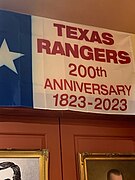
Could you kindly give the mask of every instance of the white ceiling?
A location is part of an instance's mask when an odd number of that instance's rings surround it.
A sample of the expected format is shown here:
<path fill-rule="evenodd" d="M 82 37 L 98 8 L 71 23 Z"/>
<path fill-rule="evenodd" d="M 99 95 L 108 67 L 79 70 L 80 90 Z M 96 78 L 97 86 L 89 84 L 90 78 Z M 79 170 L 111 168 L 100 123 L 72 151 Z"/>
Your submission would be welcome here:
<path fill-rule="evenodd" d="M 46 17 L 54 19 L 62 20 L 70 22 L 101 27 L 109 29 L 127 32 L 135 33 L 135 0 L 0 0 L 0 9 L 12 10 L 13 11 L 29 14 Z"/>

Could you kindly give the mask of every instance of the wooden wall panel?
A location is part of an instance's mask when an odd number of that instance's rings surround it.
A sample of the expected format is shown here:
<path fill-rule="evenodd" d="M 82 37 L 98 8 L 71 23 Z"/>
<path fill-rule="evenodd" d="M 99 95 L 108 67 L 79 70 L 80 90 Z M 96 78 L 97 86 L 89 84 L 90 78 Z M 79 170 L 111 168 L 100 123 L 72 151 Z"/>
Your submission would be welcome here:
<path fill-rule="evenodd" d="M 20 112 L 19 111 L 18 113 L 16 109 L 14 114 L 13 110 L 11 113 L 7 113 L 6 115 L 0 111 L 0 149 L 17 149 L 15 150 L 22 149 L 20 150 L 27 149 L 33 150 L 42 149 L 48 149 L 49 151 L 49 180 L 62 180 L 61 173 L 61 153 L 60 149 L 59 132 L 59 122 L 58 118 L 54 117 L 49 117 L 45 114 L 39 111 L 30 111 L 30 114 L 28 110 Z"/>
<path fill-rule="evenodd" d="M 0 110 L 0 148 L 3 149 L 9 148 L 12 149 L 48 149 L 50 153 L 49 174 L 49 180 L 79 180 L 78 156 L 78 152 L 83 152 L 87 151 L 92 152 L 135 152 L 135 121 L 134 116 L 123 116 L 103 115 L 99 115 L 84 113 L 80 113 L 64 111 L 49 111 L 32 110 L 10 109 Z"/>
<path fill-rule="evenodd" d="M 134 144 L 134 138 L 120 137 L 102 137 L 102 134 L 101 137 L 87 136 L 82 138 L 81 136 L 74 137 L 75 147 L 75 151 L 78 152 L 78 151 L 82 152 L 86 151 L 93 152 L 123 152 L 121 153 L 128 152 L 134 152 L 135 149 Z"/>
<path fill-rule="evenodd" d="M 66 119 L 62 119 L 61 122 L 61 138 L 62 150 L 63 170 L 63 174 L 64 180 L 78 180 L 79 178 L 78 161 L 78 152 L 123 152 L 121 153 L 128 152 L 135 152 L 135 124 L 131 122 L 131 124 L 127 121 L 128 122 L 123 122 L 123 126 L 121 126 L 122 122 L 120 121 L 106 121 L 102 119 L 102 124 L 101 121 L 95 121 L 95 122 L 91 120 L 77 119 L 75 122 L 75 119 L 70 120 Z"/>
<path fill-rule="evenodd" d="M 0 148 L 3 149 L 43 149 L 41 148 L 46 147 L 46 137 L 45 139 L 44 135 L 36 135 L 32 134 L 34 135 L 28 134 L 7 134 L 9 135 L 3 134 L 5 135 L 1 134 L 0 135 Z"/>

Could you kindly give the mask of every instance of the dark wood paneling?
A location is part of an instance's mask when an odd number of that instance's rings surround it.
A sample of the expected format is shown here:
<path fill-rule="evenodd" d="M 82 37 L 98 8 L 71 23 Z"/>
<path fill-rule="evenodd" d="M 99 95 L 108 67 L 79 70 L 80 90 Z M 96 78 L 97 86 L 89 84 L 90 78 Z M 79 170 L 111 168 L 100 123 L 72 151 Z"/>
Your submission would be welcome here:
<path fill-rule="evenodd" d="M 64 180 L 77 180 L 79 179 L 78 164 L 78 152 L 131 152 L 135 152 L 135 127 L 134 123 L 130 124 L 130 122 L 126 121 L 126 120 L 122 122 L 121 120 L 108 120 L 110 121 L 104 120 L 98 120 L 98 118 L 95 122 L 93 119 L 75 119 L 70 119 L 68 122 L 68 119 L 62 119 L 61 122 L 61 134 L 62 150 L 63 170 L 63 174 Z"/>
<path fill-rule="evenodd" d="M 25 114 L 21 116 L 18 114 L 14 114 L 14 113 L 10 116 L 9 114 L 5 115 L 0 115 L 0 149 L 29 149 L 33 150 L 38 149 L 48 149 L 50 157 L 49 158 L 49 179 L 52 180 L 62 180 L 61 173 L 61 155 L 60 151 L 59 130 L 59 120 L 56 118 L 52 118 L 44 117 L 42 114 L 38 116 L 33 114 L 26 116 L 26 114 Z"/>
<path fill-rule="evenodd" d="M 49 176 L 50 180 L 79 180 L 78 163 L 78 152 L 82 152 L 86 151 L 93 152 L 135 152 L 135 120 L 134 116 L 126 116 L 110 115 L 96 114 L 65 111 L 36 110 L 25 108 L 2 108 L 0 111 L 0 148 L 27 149 L 38 149 L 47 148 L 50 153 Z"/>

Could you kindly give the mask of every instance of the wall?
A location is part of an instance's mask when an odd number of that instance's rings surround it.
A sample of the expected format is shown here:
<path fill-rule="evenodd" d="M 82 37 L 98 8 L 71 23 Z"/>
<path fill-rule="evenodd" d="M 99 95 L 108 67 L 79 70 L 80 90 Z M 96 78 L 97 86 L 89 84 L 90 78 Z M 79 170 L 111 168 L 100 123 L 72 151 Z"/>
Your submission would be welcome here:
<path fill-rule="evenodd" d="M 125 116 L 105 115 L 89 114 L 64 111 L 47 111 L 27 109 L 9 109 L 5 108 L 0 110 L 0 148 L 3 149 L 41 149 L 45 148 L 49 150 L 50 154 L 49 161 L 49 180 L 79 180 L 78 152 L 123 152 L 135 152 L 135 120 L 134 116 Z"/>

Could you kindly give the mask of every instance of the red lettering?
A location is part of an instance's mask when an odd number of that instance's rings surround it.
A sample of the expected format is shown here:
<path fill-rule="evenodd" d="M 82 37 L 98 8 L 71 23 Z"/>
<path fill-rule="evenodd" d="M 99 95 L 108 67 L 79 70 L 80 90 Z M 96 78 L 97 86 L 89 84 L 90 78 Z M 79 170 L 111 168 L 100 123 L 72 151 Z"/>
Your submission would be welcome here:
<path fill-rule="evenodd" d="M 101 94 L 104 95 L 108 95 L 107 85 L 101 84 Z"/>
<path fill-rule="evenodd" d="M 87 41 L 89 41 L 89 39 L 86 34 L 90 31 L 85 29 L 86 30 L 84 30 L 80 28 L 78 28 L 78 29 L 81 34 L 78 38 L 79 40 L 83 40 L 83 39 Z"/>
<path fill-rule="evenodd" d="M 87 46 L 80 46 L 77 44 L 63 43 L 63 44 L 59 41 L 54 41 L 53 45 L 49 40 L 43 39 L 37 39 L 37 52 L 39 53 L 43 53 L 44 50 L 47 53 L 45 54 L 50 54 L 57 55 L 55 54 L 63 55 L 69 57 L 72 55 L 75 58 L 81 58 L 85 60 L 94 60 L 99 62 L 103 62 L 119 64 L 127 64 L 131 62 L 131 59 L 129 53 L 125 51 L 117 51 L 110 49 L 95 48 Z M 79 36 L 86 39 L 86 37 L 87 31 L 83 31 L 81 32 L 85 32 L 83 37 Z M 98 70 L 97 68 L 97 72 L 98 74 Z"/>
<path fill-rule="evenodd" d="M 44 89 L 49 88 L 52 90 L 53 90 L 53 88 L 49 79 L 47 78 L 45 82 Z"/>
<path fill-rule="evenodd" d="M 105 50 L 104 49 L 94 48 L 95 54 L 95 59 L 96 61 L 105 62 L 105 57 L 104 52 Z"/>
<path fill-rule="evenodd" d="M 83 83 L 78 84 L 78 82 L 76 81 L 74 81 L 74 89 L 76 92 L 76 86 L 79 90 L 79 92 L 82 92 L 83 90 Z"/>
<path fill-rule="evenodd" d="M 93 60 L 93 56 L 92 49 L 90 47 L 86 46 L 81 46 L 80 50 L 80 54 L 83 59 L 88 60 Z M 86 55 L 85 53 L 86 50 Z"/>
<path fill-rule="evenodd" d="M 59 24 L 54 23 L 53 25 L 55 25 L 53 26 L 57 28 L 57 34 L 58 36 L 62 36 L 63 32 L 62 34 L 62 29 L 65 28 L 65 25 Z"/>
<path fill-rule="evenodd" d="M 61 90 L 63 90 L 63 85 L 62 80 L 61 78 L 58 84 L 58 81 L 55 79 L 53 79 L 54 90 L 56 90 L 58 88 Z"/>
<path fill-rule="evenodd" d="M 92 94 L 91 89 L 91 83 L 84 83 L 84 92 L 87 93 Z"/>
<path fill-rule="evenodd" d="M 103 38 L 102 42 L 107 45 L 113 45 L 114 43 L 113 37 L 112 34 L 108 33 L 104 32 L 106 33 L 102 33 L 102 38 Z"/>
<path fill-rule="evenodd" d="M 68 38 L 77 39 L 77 28 L 76 27 L 66 26 L 67 39 Z"/>
<path fill-rule="evenodd" d="M 112 59 L 114 62 L 114 63 L 118 64 L 117 56 L 117 52 L 114 50 L 108 50 L 107 48 L 106 53 L 106 58 L 108 63 L 110 63 Z"/>
<path fill-rule="evenodd" d="M 43 39 L 37 39 L 37 49 L 38 53 L 42 53 L 43 51 L 43 49 L 45 49 L 47 54 L 51 54 L 50 49 L 51 44 L 50 41 Z"/>
<path fill-rule="evenodd" d="M 125 89 L 123 85 L 116 85 L 117 91 L 120 96 L 122 91 L 124 96 L 125 95 L 126 95 Z"/>
<path fill-rule="evenodd" d="M 93 31 L 90 39 L 90 42 L 95 42 L 95 41 L 101 44 L 102 42 L 99 35 L 97 31 Z"/>
<path fill-rule="evenodd" d="M 95 95 L 97 90 L 97 94 L 101 95 L 99 94 L 101 94 L 100 91 L 100 85 L 98 84 L 92 84 L 93 95 L 94 93 Z"/>
<path fill-rule="evenodd" d="M 64 50 L 61 43 L 62 42 L 56 41 L 55 40 L 54 45 L 52 49 L 52 54 L 54 55 L 58 54 L 62 55 L 66 55 L 65 54 Z"/>
<path fill-rule="evenodd" d="M 79 56 L 78 45 L 74 44 L 74 48 L 70 45 L 72 44 L 66 43 L 65 42 L 65 46 L 66 56 L 70 57 L 70 53 L 74 56 L 72 57 L 79 58 Z"/>
<path fill-rule="evenodd" d="M 115 89 L 113 85 L 110 85 L 110 88 L 109 95 L 112 95 L 114 92 L 114 95 L 118 95 L 116 90 Z"/>
<path fill-rule="evenodd" d="M 84 40 L 90 42 L 96 42 L 101 44 L 103 43 L 107 45 L 111 45 L 114 44 L 113 35 L 109 33 L 105 32 L 101 33 L 100 35 L 98 31 L 93 31 L 92 30 L 91 35 L 89 40 L 88 33 L 91 32 L 87 29 L 84 29 L 71 26 L 66 26 L 62 24 L 53 23 L 54 27 L 56 27 L 57 31 L 57 35 L 59 36 L 63 36 L 64 32 L 65 29 L 66 37 L 69 38 L 73 39 Z M 80 35 L 77 34 L 81 33 L 80 34 Z M 102 37 L 102 39 L 100 38 Z M 101 37 L 100 36 L 101 34 Z"/>
<path fill-rule="evenodd" d="M 122 59 L 119 59 L 119 62 L 122 64 L 127 64 L 131 62 L 131 58 L 130 58 L 128 53 L 124 51 L 119 51 L 118 53 L 118 57 Z"/>

